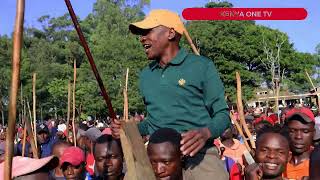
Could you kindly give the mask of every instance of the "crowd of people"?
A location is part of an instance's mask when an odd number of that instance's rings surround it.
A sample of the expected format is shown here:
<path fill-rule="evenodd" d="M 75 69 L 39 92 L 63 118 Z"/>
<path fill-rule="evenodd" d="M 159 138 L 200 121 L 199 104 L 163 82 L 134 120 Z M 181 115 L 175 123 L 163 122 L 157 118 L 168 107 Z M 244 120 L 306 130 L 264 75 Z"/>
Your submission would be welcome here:
<path fill-rule="evenodd" d="M 143 46 L 148 59 L 153 61 L 143 69 L 140 75 L 140 92 L 146 106 L 147 117 L 141 116 L 137 117 L 137 127 L 146 144 L 146 150 L 156 179 L 167 180 L 261 180 L 276 180 L 287 179 L 291 180 L 320 179 L 319 166 L 320 135 L 319 130 L 320 122 L 318 108 L 303 107 L 282 108 L 280 112 L 274 113 L 272 109 L 263 110 L 250 108 L 245 110 L 245 123 L 240 123 L 238 113 L 233 111 L 227 104 L 225 100 L 224 87 L 214 63 L 208 58 L 190 53 L 179 45 L 180 39 L 187 32 L 178 14 L 165 10 L 154 10 L 143 20 L 129 25 L 129 29 L 133 34 L 138 35 Z M 126 175 L 127 169 L 122 147 L 119 139 L 121 126 L 120 117 L 107 123 L 98 122 L 91 118 L 86 121 L 79 122 L 73 127 L 64 121 L 51 120 L 38 122 L 32 133 L 24 140 L 25 131 L 22 126 L 17 127 L 17 134 L 15 142 L 15 149 L 12 166 L 12 179 L 100 179 L 113 180 L 132 179 Z M 5 152 L 6 128 L 1 128 L 0 143 L 0 162 L 4 159 Z M 4 169 L 3 161 L 0 166 L 0 178 L 3 177 Z M 246 131 L 242 131 L 241 127 L 246 127 Z M 34 139 L 29 137 L 35 133 Z"/>
<path fill-rule="evenodd" d="M 243 157 L 245 151 L 248 150 L 243 143 L 245 140 L 237 134 L 235 130 L 231 128 L 226 130 L 222 135 L 216 145 L 223 149 L 221 156 L 229 167 L 230 178 L 241 179 L 272 179 L 294 179 L 298 180 L 305 179 L 319 179 L 320 177 L 315 165 L 319 155 L 317 151 L 320 134 L 319 130 L 320 116 L 317 108 L 295 106 L 297 107 L 283 108 L 277 119 L 277 115 L 270 110 L 263 112 L 258 109 L 246 111 L 246 123 L 255 140 L 256 148 L 252 154 L 254 156 L 255 164 L 248 164 Z M 230 157 L 232 162 L 230 163 Z"/>
<path fill-rule="evenodd" d="M 43 171 L 46 172 L 47 178 L 52 179 L 90 179 L 94 178 L 101 179 L 106 175 L 111 176 L 120 177 L 122 172 L 122 151 L 120 141 L 112 138 L 110 128 L 101 122 L 90 120 L 81 122 L 76 124 L 76 147 L 73 137 L 73 129 L 71 123 L 68 125 L 63 121 L 55 121 L 51 119 L 43 122 L 38 122 L 35 129 L 37 146 L 36 150 L 33 149 L 31 143 L 32 140 L 29 135 L 23 143 L 24 130 L 22 126 L 17 126 L 17 134 L 15 142 L 13 163 L 12 170 L 12 177 L 23 177 L 23 179 L 28 177 L 36 179 L 38 172 L 41 171 L 39 178 L 43 179 Z M 6 128 L 2 126 L 1 133 L 1 141 L 0 145 L 1 151 L 1 168 L 0 173 L 3 173 L 4 164 Z M 110 166 L 105 164 L 110 163 L 109 159 L 118 159 L 118 167 L 111 171 Z M 35 158 L 35 154 L 39 159 Z"/>
<path fill-rule="evenodd" d="M 223 163 L 224 169 L 228 174 L 230 180 L 281 179 L 293 179 L 297 180 L 306 179 L 314 180 L 320 178 L 318 169 L 319 159 L 319 150 L 320 134 L 319 129 L 320 117 L 317 108 L 311 109 L 307 107 L 283 108 L 279 119 L 275 118 L 275 113 L 269 110 L 265 112 L 251 108 L 246 111 L 245 115 L 247 126 L 255 140 L 256 146 L 250 153 L 254 157 L 255 163 L 249 163 L 243 154 L 249 149 L 244 145 L 244 141 L 249 141 L 247 137 L 240 136 L 238 130 L 234 124 L 227 128 L 220 137 L 215 139 L 212 143 L 219 151 L 219 157 Z M 108 124 L 101 125 L 97 120 L 83 121 L 76 124 L 76 146 L 74 146 L 71 123 L 69 127 L 69 137 L 66 133 L 66 124 L 63 120 L 56 124 L 52 119 L 36 125 L 37 151 L 39 159 L 35 158 L 28 137 L 22 153 L 23 127 L 17 127 L 17 137 L 15 146 L 12 170 L 12 178 L 17 179 L 111 179 L 120 180 L 124 179 L 127 171 L 120 141 L 112 136 L 111 130 Z M 144 138 L 147 143 L 146 147 L 148 156 L 157 179 L 166 179 L 177 180 L 188 179 L 189 174 L 185 169 L 187 157 L 181 151 L 182 134 L 171 128 L 160 128 L 151 135 Z M 1 137 L 0 149 L 1 153 L 0 176 L 1 178 L 4 166 L 5 140 L 6 127 L 1 127 Z M 234 113 L 235 119 L 238 119 L 236 111 Z"/>

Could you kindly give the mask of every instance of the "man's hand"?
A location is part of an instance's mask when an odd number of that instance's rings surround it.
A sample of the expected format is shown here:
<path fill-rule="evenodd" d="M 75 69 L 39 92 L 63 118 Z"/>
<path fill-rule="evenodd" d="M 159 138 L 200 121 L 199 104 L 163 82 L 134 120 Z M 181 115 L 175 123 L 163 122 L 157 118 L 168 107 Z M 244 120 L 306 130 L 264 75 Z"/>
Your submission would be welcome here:
<path fill-rule="evenodd" d="M 262 178 L 263 174 L 263 173 L 262 169 L 260 165 L 256 163 L 252 163 L 254 164 L 248 165 L 245 169 L 245 179 L 248 180 L 260 180 Z"/>
<path fill-rule="evenodd" d="M 113 137 L 117 139 L 121 138 L 120 137 L 120 132 L 121 124 L 119 120 L 117 119 L 112 119 L 111 126 L 111 132 Z"/>
<path fill-rule="evenodd" d="M 183 155 L 188 155 L 192 157 L 193 156 L 202 148 L 203 148 L 206 142 L 211 136 L 211 134 L 208 128 L 203 128 L 201 129 L 195 130 L 191 130 L 185 133 L 182 133 L 181 147 L 180 149 Z"/>

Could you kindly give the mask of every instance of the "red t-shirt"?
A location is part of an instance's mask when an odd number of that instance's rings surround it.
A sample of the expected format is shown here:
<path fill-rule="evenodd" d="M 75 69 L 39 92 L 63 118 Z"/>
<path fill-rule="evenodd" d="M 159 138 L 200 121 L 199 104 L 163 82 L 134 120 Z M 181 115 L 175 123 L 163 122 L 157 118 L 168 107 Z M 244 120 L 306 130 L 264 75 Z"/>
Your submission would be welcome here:
<path fill-rule="evenodd" d="M 94 175 L 94 168 L 95 162 L 94 158 L 93 153 L 89 153 L 86 158 L 86 170 L 91 176 Z"/>

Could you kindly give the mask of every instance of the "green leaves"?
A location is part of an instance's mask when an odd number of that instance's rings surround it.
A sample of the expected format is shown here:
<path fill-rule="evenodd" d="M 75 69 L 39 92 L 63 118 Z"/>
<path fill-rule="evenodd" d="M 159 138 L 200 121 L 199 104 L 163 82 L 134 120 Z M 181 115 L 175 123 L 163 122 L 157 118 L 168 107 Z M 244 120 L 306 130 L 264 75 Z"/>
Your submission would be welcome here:
<path fill-rule="evenodd" d="M 282 46 L 280 55 L 281 61 L 280 60 L 281 68 L 285 68 L 284 79 L 285 79 L 282 85 L 292 90 L 294 89 L 300 92 L 308 90 L 308 84 L 301 81 L 307 82 L 303 71 L 306 68 L 312 70 L 318 64 L 314 57 L 309 54 L 297 52 L 294 48 L 293 44 L 289 42 L 289 38 L 285 33 L 262 26 L 256 25 L 254 21 L 193 21 L 187 23 L 187 27 L 194 40 L 200 41 L 200 54 L 208 57 L 212 59 L 220 73 L 221 79 L 223 80 L 226 90 L 226 94 L 230 95 L 231 99 L 235 99 L 235 71 L 239 71 L 241 75 L 244 99 L 248 100 L 252 98 L 254 89 L 260 87 L 262 83 L 271 84 L 271 79 L 270 70 L 264 66 L 262 62 L 266 57 L 264 50 L 263 40 L 265 40 L 267 46 L 272 50 L 276 51 L 276 41 L 277 37 L 283 37 L 284 41 Z M 226 2 L 218 3 L 210 2 L 205 7 L 232 7 L 232 4 Z"/>

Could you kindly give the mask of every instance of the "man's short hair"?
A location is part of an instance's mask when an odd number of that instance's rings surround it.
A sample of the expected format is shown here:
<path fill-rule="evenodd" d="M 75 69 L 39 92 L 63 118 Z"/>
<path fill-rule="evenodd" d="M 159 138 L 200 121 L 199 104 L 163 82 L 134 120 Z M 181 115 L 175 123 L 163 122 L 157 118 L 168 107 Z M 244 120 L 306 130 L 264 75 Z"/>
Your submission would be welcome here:
<path fill-rule="evenodd" d="M 269 133 L 273 133 L 278 134 L 284 137 L 288 142 L 289 143 L 290 141 L 288 129 L 285 127 L 281 127 L 281 126 L 277 124 L 273 126 L 266 126 L 262 128 L 262 129 L 257 132 L 257 138 L 256 142 L 258 142 L 259 142 L 260 139 L 264 134 Z M 257 144 L 258 147 L 258 143 Z"/>
<path fill-rule="evenodd" d="M 117 144 L 121 151 L 121 154 L 123 154 L 122 149 L 121 143 L 119 139 L 116 139 L 111 136 L 113 135 L 104 134 L 102 135 L 98 138 L 97 139 L 94 146 L 93 147 L 93 153 L 95 153 L 95 149 L 97 144 L 101 144 L 108 143 L 110 144 L 115 143 Z"/>
<path fill-rule="evenodd" d="M 61 145 L 66 146 L 71 146 L 71 144 L 70 143 L 65 141 L 60 140 L 56 142 L 55 142 L 52 147 L 51 149 L 52 151 L 58 146 L 63 146 Z"/>
<path fill-rule="evenodd" d="M 160 128 L 151 135 L 149 141 L 150 144 L 158 144 L 167 142 L 171 144 L 178 150 L 180 149 L 180 142 L 182 138 L 181 139 L 181 134 L 176 131 L 176 130 L 169 128 Z"/>

